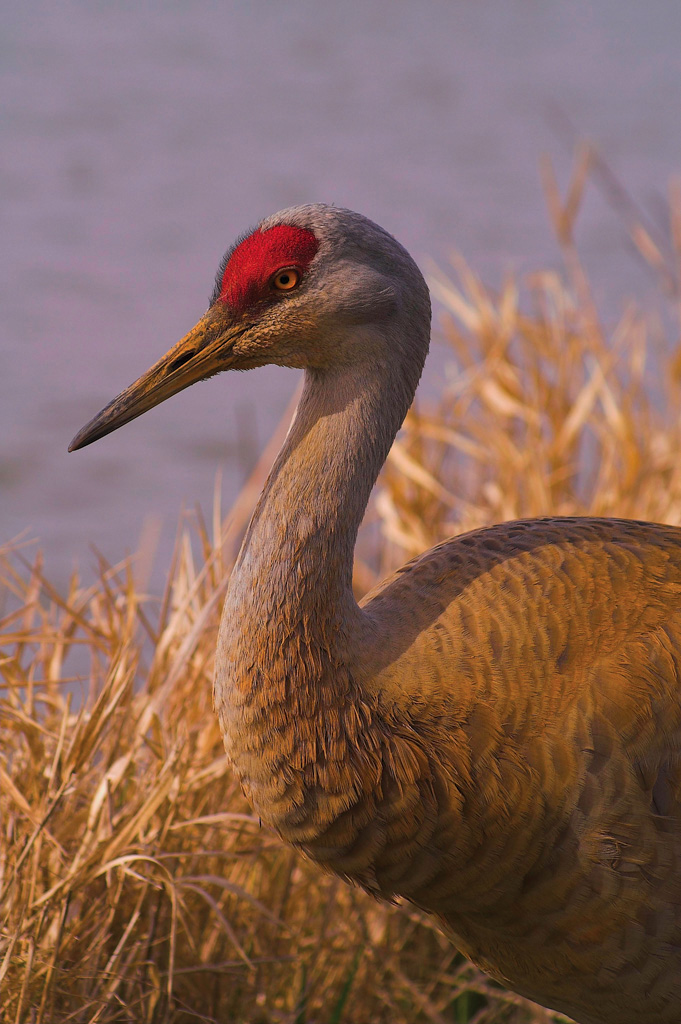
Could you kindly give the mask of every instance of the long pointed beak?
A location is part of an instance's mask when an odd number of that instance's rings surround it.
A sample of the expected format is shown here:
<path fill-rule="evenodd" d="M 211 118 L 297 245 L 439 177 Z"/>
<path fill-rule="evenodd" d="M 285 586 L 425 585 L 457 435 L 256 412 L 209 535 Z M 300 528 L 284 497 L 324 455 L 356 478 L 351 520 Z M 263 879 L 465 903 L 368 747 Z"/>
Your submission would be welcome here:
<path fill-rule="evenodd" d="M 116 397 L 76 434 L 68 448 L 69 452 L 82 448 L 115 430 L 194 383 L 231 367 L 230 356 L 234 341 L 241 332 L 217 323 L 209 311 L 191 331 L 136 381 Z"/>

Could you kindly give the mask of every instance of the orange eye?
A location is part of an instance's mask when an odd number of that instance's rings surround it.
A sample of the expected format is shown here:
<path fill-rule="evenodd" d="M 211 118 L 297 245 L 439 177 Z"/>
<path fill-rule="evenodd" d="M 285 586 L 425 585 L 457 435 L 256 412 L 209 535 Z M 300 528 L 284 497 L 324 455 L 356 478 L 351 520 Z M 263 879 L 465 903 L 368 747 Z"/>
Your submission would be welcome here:
<path fill-rule="evenodd" d="M 294 268 L 288 268 L 280 270 L 276 273 L 272 280 L 272 284 L 275 289 L 281 291 L 290 291 L 296 287 L 299 283 L 301 278 L 300 272 Z"/>

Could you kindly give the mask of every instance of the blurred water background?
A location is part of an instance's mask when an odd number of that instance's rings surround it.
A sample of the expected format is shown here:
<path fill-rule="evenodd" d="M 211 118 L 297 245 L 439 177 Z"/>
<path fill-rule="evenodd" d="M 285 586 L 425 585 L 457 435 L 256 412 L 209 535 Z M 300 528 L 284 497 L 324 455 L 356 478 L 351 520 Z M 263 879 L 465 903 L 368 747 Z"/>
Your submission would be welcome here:
<path fill-rule="evenodd" d="M 26 530 L 45 547 L 48 573 L 62 585 L 75 561 L 91 564 L 90 541 L 114 561 L 136 547 L 145 523 L 162 521 L 156 580 L 164 576 L 180 508 L 198 502 L 209 512 L 218 465 L 227 506 L 289 402 L 298 374 L 275 367 L 200 384 L 83 452 L 67 455 L 66 446 L 77 429 L 183 334 L 205 309 L 219 259 L 233 237 L 270 212 L 298 202 L 325 201 L 358 209 L 391 230 L 423 265 L 428 256 L 444 265 L 455 246 L 491 284 L 506 272 L 549 266 L 557 260 L 539 180 L 539 155 L 549 150 L 564 181 L 572 158 L 562 116 L 598 145 L 631 194 L 652 219 L 659 218 L 667 182 L 681 167 L 681 6 L 674 0 L 608 0 L 547 3 L 543 0 L 369 0 L 207 3 L 2 3 L 0 72 L 3 113 L 0 155 L 0 226 L 3 266 L 0 282 L 0 543 Z M 625 240 L 624 226 L 597 190 L 590 190 L 580 221 L 579 241 L 602 308 L 614 320 L 630 296 L 645 306 L 654 285 Z M 434 350 L 421 388 L 432 391 L 443 371 L 444 353 Z"/>

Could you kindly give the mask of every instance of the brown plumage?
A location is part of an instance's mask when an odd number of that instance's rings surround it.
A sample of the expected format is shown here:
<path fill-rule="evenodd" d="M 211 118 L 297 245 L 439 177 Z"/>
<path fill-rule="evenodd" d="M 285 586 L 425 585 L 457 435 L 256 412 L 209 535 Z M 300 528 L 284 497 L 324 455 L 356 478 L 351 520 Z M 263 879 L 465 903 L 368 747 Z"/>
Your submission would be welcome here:
<path fill-rule="evenodd" d="M 215 703 L 228 750 L 255 810 L 287 840 L 325 867 L 387 899 L 402 896 L 437 916 L 464 953 L 504 984 L 585 1024 L 671 1024 L 681 1019 L 681 528 L 598 518 L 548 518 L 504 524 L 449 540 L 408 563 L 357 605 L 351 587 L 354 541 L 372 486 L 412 398 L 429 344 L 429 306 L 426 286 L 408 254 L 379 227 L 350 212 L 315 205 L 286 211 L 264 222 L 225 261 L 209 312 L 186 338 L 79 433 L 72 448 L 92 442 L 193 381 L 222 370 L 275 362 L 307 369 L 299 410 L 253 517 L 228 587 L 217 651 Z"/>

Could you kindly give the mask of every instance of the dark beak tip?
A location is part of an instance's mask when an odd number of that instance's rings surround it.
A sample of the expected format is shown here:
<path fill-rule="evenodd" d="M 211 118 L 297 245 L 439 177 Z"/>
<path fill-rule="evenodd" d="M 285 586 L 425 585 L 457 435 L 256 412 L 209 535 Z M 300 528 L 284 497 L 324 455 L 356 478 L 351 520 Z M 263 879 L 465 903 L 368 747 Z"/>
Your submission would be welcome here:
<path fill-rule="evenodd" d="M 93 431 L 92 426 L 92 421 L 83 427 L 73 438 L 68 446 L 68 453 L 75 451 L 80 450 L 99 438 L 103 434 Z"/>
<path fill-rule="evenodd" d="M 81 436 L 84 431 L 79 431 L 73 438 L 68 446 L 67 450 L 69 453 L 78 450 L 82 447 Z"/>

